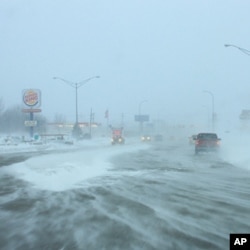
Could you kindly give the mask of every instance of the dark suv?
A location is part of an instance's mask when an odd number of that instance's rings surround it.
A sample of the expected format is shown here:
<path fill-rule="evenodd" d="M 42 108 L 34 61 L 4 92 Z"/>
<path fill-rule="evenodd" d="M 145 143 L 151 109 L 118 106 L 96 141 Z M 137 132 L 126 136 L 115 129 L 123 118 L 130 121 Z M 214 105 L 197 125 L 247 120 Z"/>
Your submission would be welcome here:
<path fill-rule="evenodd" d="M 220 145 L 220 140 L 222 139 L 218 138 L 218 137 L 216 133 L 201 133 L 197 134 L 197 137 L 195 141 L 195 154 L 197 154 L 201 151 L 217 151 Z"/>

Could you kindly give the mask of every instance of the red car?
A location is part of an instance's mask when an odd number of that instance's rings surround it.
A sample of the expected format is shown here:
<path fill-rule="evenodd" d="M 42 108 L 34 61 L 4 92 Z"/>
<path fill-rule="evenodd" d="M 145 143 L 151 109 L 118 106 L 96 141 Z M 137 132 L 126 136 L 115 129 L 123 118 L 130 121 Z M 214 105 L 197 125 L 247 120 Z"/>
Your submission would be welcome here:
<path fill-rule="evenodd" d="M 196 135 L 198 136 L 197 137 L 195 141 L 195 154 L 197 154 L 201 151 L 216 151 L 218 150 L 220 145 L 220 140 L 222 139 L 218 138 L 218 137 L 216 133 L 200 133 Z"/>

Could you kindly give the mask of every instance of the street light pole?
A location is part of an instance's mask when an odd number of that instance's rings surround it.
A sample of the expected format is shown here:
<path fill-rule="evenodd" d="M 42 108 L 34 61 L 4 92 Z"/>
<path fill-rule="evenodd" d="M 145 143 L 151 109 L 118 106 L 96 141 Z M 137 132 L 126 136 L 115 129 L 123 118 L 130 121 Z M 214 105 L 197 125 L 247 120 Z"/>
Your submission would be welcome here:
<path fill-rule="evenodd" d="M 249 56 L 250 56 L 250 51 L 246 49 L 239 47 L 235 45 L 230 44 L 226 44 L 223 46 L 228 47 L 234 47 L 238 49 L 245 54 Z"/>
<path fill-rule="evenodd" d="M 80 82 L 72 82 L 64 79 L 60 77 L 53 77 L 54 80 L 60 80 L 66 83 L 75 89 L 75 113 L 76 117 L 75 120 L 75 125 L 78 129 L 78 89 L 85 84 L 91 80 L 96 78 L 100 78 L 100 76 L 95 76 L 88 78 Z"/>
<path fill-rule="evenodd" d="M 214 96 L 212 92 L 205 90 L 202 92 L 209 94 L 212 98 L 212 131 L 214 131 L 214 123 L 215 119 L 214 108 Z"/>
<path fill-rule="evenodd" d="M 78 89 L 79 87 L 76 83 L 75 88 L 75 100 L 76 100 L 75 104 L 76 114 L 75 113 L 76 116 L 75 121 L 76 119 L 76 124 L 78 124 Z"/>
<path fill-rule="evenodd" d="M 248 50 L 244 48 L 239 47 L 235 45 L 229 44 L 224 44 L 225 47 L 234 47 L 241 51 L 243 53 L 249 56 L 250 56 L 250 50 Z"/>
<path fill-rule="evenodd" d="M 140 102 L 138 108 L 139 117 L 140 121 L 140 131 L 142 134 L 143 130 L 143 121 L 141 115 L 141 105 L 146 102 L 148 101 L 146 100 L 144 100 Z"/>
<path fill-rule="evenodd" d="M 141 114 L 141 105 L 146 102 L 148 101 L 146 100 L 144 100 L 140 102 L 139 105 L 138 112 L 140 116 Z"/>
<path fill-rule="evenodd" d="M 207 113 L 206 116 L 207 122 L 207 126 L 209 129 L 210 125 L 210 114 L 208 106 L 204 105 L 201 106 L 206 109 Z"/>

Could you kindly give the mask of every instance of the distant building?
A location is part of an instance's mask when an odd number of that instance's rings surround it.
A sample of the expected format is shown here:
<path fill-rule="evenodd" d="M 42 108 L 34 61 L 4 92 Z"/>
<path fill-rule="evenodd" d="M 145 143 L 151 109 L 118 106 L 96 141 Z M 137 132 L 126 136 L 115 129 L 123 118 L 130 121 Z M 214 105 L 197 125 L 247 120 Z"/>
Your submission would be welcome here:
<path fill-rule="evenodd" d="M 47 129 L 46 129 L 48 133 L 56 133 L 71 134 L 72 131 L 75 124 L 73 123 L 47 123 Z M 89 129 L 90 127 L 90 123 L 86 122 L 79 122 L 78 124 L 81 129 Z M 101 126 L 101 123 L 98 123 L 94 122 L 92 123 L 91 124 L 91 128 L 97 128 Z"/>
<path fill-rule="evenodd" d="M 242 110 L 242 111 L 239 117 L 241 120 L 250 120 L 250 110 Z"/>

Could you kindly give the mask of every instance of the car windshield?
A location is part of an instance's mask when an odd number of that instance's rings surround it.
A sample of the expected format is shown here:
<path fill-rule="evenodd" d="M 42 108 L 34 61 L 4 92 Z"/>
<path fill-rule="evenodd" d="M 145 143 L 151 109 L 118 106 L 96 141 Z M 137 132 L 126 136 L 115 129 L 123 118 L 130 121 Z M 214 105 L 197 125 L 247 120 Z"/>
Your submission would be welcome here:
<path fill-rule="evenodd" d="M 199 134 L 198 137 L 200 139 L 217 139 L 217 135 L 215 134 Z"/>

